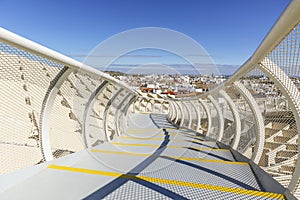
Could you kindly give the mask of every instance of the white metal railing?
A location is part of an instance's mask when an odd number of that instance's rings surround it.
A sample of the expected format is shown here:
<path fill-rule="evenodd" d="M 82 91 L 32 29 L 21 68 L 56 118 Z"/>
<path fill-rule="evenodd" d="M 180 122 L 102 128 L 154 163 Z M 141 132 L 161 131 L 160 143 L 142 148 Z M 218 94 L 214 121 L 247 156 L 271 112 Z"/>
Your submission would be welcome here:
<path fill-rule="evenodd" d="M 130 112 L 161 112 L 167 114 L 169 120 L 178 126 L 190 128 L 218 141 L 224 141 L 262 167 L 280 182 L 280 174 L 289 174 L 284 185 L 295 194 L 300 194 L 299 184 L 300 168 L 299 150 L 300 122 L 300 94 L 295 79 L 299 80 L 300 56 L 300 0 L 293 0 L 251 57 L 223 84 L 204 94 L 190 98 L 175 99 L 167 98 L 159 99 L 142 96 L 126 85 L 104 73 L 8 31 L 0 27 L 0 83 L 2 87 L 0 91 L 0 118 L 3 122 L 0 126 L 0 145 L 2 163 L 7 163 L 0 167 L 0 174 L 60 157 L 79 150 L 97 145 L 109 140 L 125 131 L 128 117 Z M 279 100 L 273 102 L 274 109 L 262 108 L 255 97 L 255 92 L 243 82 L 258 80 L 260 76 L 249 76 L 254 71 L 265 77 L 270 81 L 270 85 L 279 92 L 273 96 L 266 95 L 269 100 L 273 98 Z M 246 133 L 242 132 L 245 121 L 249 116 L 254 124 Z M 7 157 L 12 157 L 21 162 L 15 162 Z M 280 99 L 284 105 L 277 105 Z M 239 112 L 239 107 L 244 110 Z"/>
<path fill-rule="evenodd" d="M 88 147 L 94 146 L 112 138 L 119 133 L 115 132 L 117 124 L 123 124 L 118 128 L 118 132 L 126 130 L 126 116 L 128 105 L 138 94 L 129 87 L 116 79 L 98 70 L 63 55 L 8 31 L 0 27 L 0 79 L 1 83 L 0 100 L 1 105 L 0 116 L 11 119 L 1 124 L 0 139 L 2 144 L 1 149 L 1 156 L 4 160 L 0 162 L 6 164 L 0 167 L 0 173 L 6 173 L 24 167 L 51 160 Z M 16 119 L 21 121 L 24 126 L 16 128 L 14 123 Z M 122 105 L 116 105 L 122 99 Z M 14 157 L 16 161 L 9 159 L 9 157 Z M 23 159 L 27 161 L 21 162 L 15 162 Z M 30 129 L 36 129 L 34 133 Z M 33 133 L 29 135 L 23 133 Z"/>
<path fill-rule="evenodd" d="M 188 101 L 197 102 L 201 99 L 204 100 L 211 96 L 218 99 L 226 97 L 226 103 L 222 100 L 223 111 L 222 116 L 224 119 L 224 130 L 223 137 L 219 138 L 214 134 L 214 138 L 229 144 L 233 147 L 262 167 L 281 183 L 297 196 L 300 192 L 299 188 L 300 164 L 299 153 L 300 119 L 300 83 L 300 4 L 300 0 L 293 0 L 286 9 L 254 53 L 227 81 L 208 92 L 196 97 L 182 99 L 181 101 Z M 240 120 L 242 127 L 249 116 L 254 124 L 245 134 L 237 133 L 242 130 L 236 128 Z M 177 124 L 180 124 L 180 119 L 182 115 L 179 110 L 176 117 L 170 118 L 171 121 L 177 118 Z M 216 114 L 215 110 L 211 109 L 205 115 L 210 118 Z M 264 99 L 253 88 L 251 84 L 255 84 L 256 89 L 263 93 Z M 213 129 L 216 130 L 221 126 L 214 122 Z M 272 94 L 268 94 L 265 88 L 272 88 Z M 234 105 L 239 109 L 238 116 L 234 109 Z M 234 145 L 234 141 L 238 141 L 238 146 Z M 287 177 L 280 179 L 280 174 Z M 265 80 L 259 81 L 262 76 Z M 207 135 L 211 135 L 210 133 L 202 132 Z M 239 141 L 236 137 L 242 137 Z M 208 103 L 213 108 L 209 100 Z M 180 104 L 179 100 L 176 104 Z M 241 101 L 244 105 L 240 105 Z M 204 120 L 211 121 L 210 119 Z"/>

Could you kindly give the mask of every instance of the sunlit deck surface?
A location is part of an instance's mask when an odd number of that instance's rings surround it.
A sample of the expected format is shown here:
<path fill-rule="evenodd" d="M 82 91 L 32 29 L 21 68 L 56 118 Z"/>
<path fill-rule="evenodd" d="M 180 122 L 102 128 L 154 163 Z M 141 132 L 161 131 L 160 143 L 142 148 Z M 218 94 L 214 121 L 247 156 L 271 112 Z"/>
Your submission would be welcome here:
<path fill-rule="evenodd" d="M 178 129 L 168 122 L 165 115 L 155 114 L 135 114 L 131 119 L 128 130 L 125 134 L 111 141 L 53 161 L 49 163 L 22 170 L 31 176 L 22 182 L 22 172 L 7 175 L 7 182 L 21 181 L 1 194 L 1 199 L 12 199 L 16 198 L 31 199 L 135 199 L 236 199 L 283 199 L 284 195 L 264 191 L 260 184 L 249 163 L 237 161 L 229 149 L 220 148 L 216 142 L 206 139 L 203 135 L 187 129 Z"/>

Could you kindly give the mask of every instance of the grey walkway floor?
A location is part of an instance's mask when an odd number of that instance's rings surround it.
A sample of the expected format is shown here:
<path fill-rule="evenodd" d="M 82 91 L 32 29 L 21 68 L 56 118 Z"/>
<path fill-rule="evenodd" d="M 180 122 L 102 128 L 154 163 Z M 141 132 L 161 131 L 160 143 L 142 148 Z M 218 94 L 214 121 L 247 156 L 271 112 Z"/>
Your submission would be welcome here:
<path fill-rule="evenodd" d="M 178 130 L 167 122 L 164 115 L 135 114 L 131 120 L 128 131 L 124 134 L 110 142 L 61 158 L 37 167 L 31 176 L 25 178 L 21 181 L 6 188 L 0 195 L 0 199 L 235 199 L 284 199 L 283 195 L 261 191 L 259 184 L 248 163 L 235 161 L 230 151 L 226 149 L 220 149 L 214 141 L 208 141 L 202 136 L 188 130 Z M 19 177 L 15 175 L 12 179 Z"/>

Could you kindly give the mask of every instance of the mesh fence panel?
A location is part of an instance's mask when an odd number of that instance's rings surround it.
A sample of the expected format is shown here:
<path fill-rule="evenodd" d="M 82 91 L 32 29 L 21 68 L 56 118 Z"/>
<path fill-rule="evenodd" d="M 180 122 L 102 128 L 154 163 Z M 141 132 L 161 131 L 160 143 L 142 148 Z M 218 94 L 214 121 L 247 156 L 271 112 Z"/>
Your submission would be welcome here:
<path fill-rule="evenodd" d="M 233 114 L 227 102 L 223 97 L 218 94 L 219 95 L 215 95 L 221 109 L 224 120 L 224 131 L 223 136 L 221 142 L 223 142 L 225 144 L 230 145 L 233 140 L 235 129 L 234 119 Z"/>
<path fill-rule="evenodd" d="M 297 83 L 298 85 L 299 81 L 300 73 L 299 64 L 300 66 L 300 58 L 299 54 L 300 44 L 300 26 L 298 23 L 285 38 L 268 56 L 269 59 L 276 63 L 278 67 L 282 69 L 290 78 L 294 79 Z"/>
<path fill-rule="evenodd" d="M 208 128 L 208 120 L 209 116 L 208 118 L 208 113 L 206 112 L 204 108 L 203 107 L 203 112 L 201 114 L 201 129 L 203 133 L 203 134 L 207 134 Z M 204 102 L 206 101 L 203 102 L 207 103 L 209 101 Z M 204 106 L 203 104 L 202 107 Z"/>
<path fill-rule="evenodd" d="M 275 113 L 270 113 L 265 117 L 272 126 L 268 127 L 278 129 L 277 135 L 273 140 L 279 144 L 277 148 L 269 153 L 269 163 L 274 165 L 266 168 L 282 185 L 287 186 L 295 169 L 295 165 L 298 154 L 298 132 L 294 116 L 284 96 L 278 90 L 278 96 L 281 98 L 276 98 L 273 104 L 276 104 L 277 112 L 275 117 Z M 297 88 L 299 88 L 299 82 L 300 54 L 299 50 L 300 46 L 299 30 L 300 26 L 298 23 L 284 39 L 267 57 L 271 61 L 287 75 L 292 83 L 294 83 Z M 295 193 L 299 198 L 300 188 L 296 188 Z M 267 141 L 272 142 L 271 135 Z M 287 84 L 288 80 L 280 80 Z M 299 96 L 299 90 L 298 93 L 293 95 Z M 276 127 L 276 124 L 280 125 L 280 127 Z M 297 101 L 300 101 L 299 97 Z M 283 111 L 284 107 L 286 111 Z"/>
<path fill-rule="evenodd" d="M 209 102 L 208 104 L 210 112 L 211 118 L 211 127 L 209 135 L 209 137 L 214 138 L 212 139 L 217 139 L 219 132 L 219 115 L 216 108 L 214 104 L 209 100 L 208 102 Z M 213 95 L 214 100 L 218 102 L 220 99 L 219 95 Z"/>
<path fill-rule="evenodd" d="M 238 111 L 241 123 L 241 135 L 239 143 L 237 150 L 249 158 L 251 158 L 251 157 L 256 139 L 256 126 L 254 117 L 254 113 L 253 113 L 249 104 L 245 99 L 243 96 L 235 87 L 231 86 L 231 87 L 226 88 L 226 91 L 233 101 Z"/>
<path fill-rule="evenodd" d="M 259 163 L 265 170 L 284 186 L 287 187 L 292 177 L 295 167 L 295 163 L 298 152 L 298 140 L 297 129 L 294 116 L 285 97 L 270 79 L 263 72 L 256 68 L 243 77 L 243 83 L 251 93 L 256 99 L 264 119 L 265 129 L 265 141 L 263 153 Z"/>
<path fill-rule="evenodd" d="M 196 111 L 194 107 L 195 105 L 196 107 L 196 108 L 200 106 L 196 104 L 198 104 L 197 102 L 193 102 L 193 105 L 191 101 L 187 101 L 186 103 L 189 108 L 189 109 L 191 113 L 190 116 L 191 114 L 191 118 L 188 120 L 191 120 L 190 124 L 191 126 L 190 128 L 194 130 L 196 130 L 198 121 L 198 116 Z"/>
<path fill-rule="evenodd" d="M 58 77 L 61 78 L 61 73 L 65 69 L 63 65 L 0 42 L 0 101 L 1 105 L 0 110 L 1 127 L 0 134 L 0 146 L 1 158 L 0 173 L 5 173 L 29 166 L 31 166 L 45 161 L 42 149 L 40 120 L 44 101 Z M 87 147 L 103 143 L 107 138 L 104 133 L 103 120 L 105 118 L 104 111 L 109 101 L 118 88 L 115 83 L 111 82 L 102 90 L 94 100 L 89 113 L 86 128 L 87 134 L 83 135 L 84 115 L 87 103 L 93 93 L 103 82 L 103 77 L 83 70 L 78 69 L 71 71 L 69 75 L 63 80 L 62 85 L 58 88 L 58 92 L 54 94 L 53 105 L 49 119 L 49 141 L 52 154 L 55 159 L 83 149 Z M 113 139 L 116 129 L 114 115 L 115 111 L 112 106 L 108 113 L 107 128 L 109 137 Z M 120 102 L 124 95 L 120 95 L 117 101 Z M 124 91 L 130 91 L 126 88 Z"/>
<path fill-rule="evenodd" d="M 0 114 L 1 122 L 0 126 L 1 158 L 0 173 L 5 173 L 42 162 L 42 154 L 40 149 L 39 136 L 39 115 L 44 97 L 52 79 L 59 71 L 62 67 L 62 65 L 43 58 L 18 49 L 3 43 L 0 43 L 0 83 L 1 87 L 0 94 Z"/>

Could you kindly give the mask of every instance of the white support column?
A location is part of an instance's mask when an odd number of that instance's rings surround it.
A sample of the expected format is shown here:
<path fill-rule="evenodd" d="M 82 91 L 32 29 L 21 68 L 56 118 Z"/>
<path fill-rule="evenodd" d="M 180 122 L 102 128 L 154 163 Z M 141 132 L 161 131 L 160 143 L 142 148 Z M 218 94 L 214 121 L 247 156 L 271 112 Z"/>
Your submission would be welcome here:
<path fill-rule="evenodd" d="M 235 125 L 235 130 L 234 137 L 233 141 L 231 145 L 234 150 L 237 150 L 237 146 L 238 147 L 241 135 L 241 122 L 240 117 L 238 111 L 238 110 L 235 105 L 231 98 L 230 98 L 224 90 L 220 90 L 220 92 L 219 92 L 224 98 L 228 104 L 230 109 L 233 114 L 234 121 Z"/>
<path fill-rule="evenodd" d="M 220 107 L 217 101 L 210 95 L 209 94 L 207 98 L 211 101 L 211 102 L 215 108 L 217 112 L 219 124 L 219 133 L 217 139 L 216 137 L 217 141 L 221 141 L 222 137 L 223 137 L 224 129 L 224 119 L 221 108 Z"/>
<path fill-rule="evenodd" d="M 124 118 L 122 122 L 122 126 L 121 126 L 124 132 L 126 128 L 127 130 L 127 115 L 129 106 L 136 100 L 136 96 L 134 96 L 136 95 L 132 96 L 126 105 L 124 106 L 123 113 Z"/>
<path fill-rule="evenodd" d="M 106 140 L 109 141 L 111 140 L 108 134 L 108 128 L 107 124 L 108 112 L 115 99 L 117 98 L 124 89 L 122 88 L 118 89 L 117 91 L 111 98 L 108 102 L 105 108 L 103 115 L 103 127 L 104 133 L 106 137 Z"/>
<path fill-rule="evenodd" d="M 177 114 L 178 110 L 177 112 L 177 108 L 174 102 L 173 101 L 169 101 L 169 103 L 173 108 L 173 112 L 171 118 L 171 122 L 174 123 L 175 123 L 175 121 Z"/>
<path fill-rule="evenodd" d="M 140 113 L 141 111 L 141 106 L 142 102 L 144 99 L 142 96 L 139 102 L 139 106 L 138 107 Z"/>
<path fill-rule="evenodd" d="M 157 106 L 157 112 L 160 113 L 161 113 L 162 107 L 162 105 L 163 101 L 159 100 L 157 100 L 158 105 Z"/>
<path fill-rule="evenodd" d="M 121 110 L 124 105 L 127 105 L 125 104 L 124 104 L 132 94 L 130 93 L 126 95 L 120 103 L 116 109 L 115 119 L 116 117 L 115 122 L 116 132 L 118 136 L 122 135 L 119 133 L 121 133 L 120 129 L 119 125 L 120 127 L 119 121 L 120 117 L 124 114 L 122 112 L 120 113 Z"/>
<path fill-rule="evenodd" d="M 197 120 L 196 131 L 199 131 L 201 124 L 201 118 L 199 110 L 199 108 L 197 108 L 197 107 L 193 101 L 190 101 L 192 106 L 193 107 L 195 111 L 197 116 Z"/>
<path fill-rule="evenodd" d="M 191 129 L 192 121 L 192 116 L 191 111 L 189 107 L 186 102 L 182 101 L 183 104 L 187 110 L 188 114 L 188 119 L 189 117 L 188 121 L 188 125 L 187 128 L 190 129 Z"/>
<path fill-rule="evenodd" d="M 177 102 L 176 101 L 172 101 L 174 102 L 174 106 L 176 107 L 176 116 L 174 122 L 176 124 L 177 124 L 180 116 L 179 117 L 179 113 L 181 113 L 180 107 L 179 106 Z"/>
<path fill-rule="evenodd" d="M 167 119 L 171 120 L 172 116 L 174 111 L 172 105 L 171 107 L 169 102 L 168 112 Z M 167 101 L 165 101 L 162 103 L 162 107 L 163 107 L 163 103 Z M 163 111 L 160 112 L 163 113 Z"/>
<path fill-rule="evenodd" d="M 151 99 L 153 100 L 153 103 L 149 102 L 151 103 L 150 106 L 151 104 L 151 108 L 150 112 L 153 112 L 154 114 L 155 110 L 155 106 L 156 102 L 155 104 L 155 99 Z"/>
<path fill-rule="evenodd" d="M 151 104 L 152 106 L 152 111 L 150 112 L 156 113 L 157 109 L 157 100 L 155 99 L 153 99 Z"/>
<path fill-rule="evenodd" d="M 165 102 L 165 100 L 161 100 L 163 101 L 160 103 L 161 106 L 159 110 L 159 113 L 163 113 L 163 106 Z"/>
<path fill-rule="evenodd" d="M 257 165 L 259 161 L 263 152 L 265 140 L 265 133 L 264 120 L 258 105 L 253 97 L 246 87 L 241 83 L 237 81 L 233 83 L 235 87 L 244 98 L 250 107 L 251 110 L 254 116 L 256 132 L 256 141 L 253 154 L 252 153 L 251 161 L 252 159 Z"/>
<path fill-rule="evenodd" d="M 290 108 L 291 108 L 293 114 L 296 122 L 298 134 L 298 138 L 300 138 L 300 93 L 296 86 L 295 85 L 282 69 L 281 69 L 273 62 L 267 58 L 266 58 L 260 63 L 259 67 L 267 76 L 271 78 L 271 79 L 274 83 L 280 90 L 287 100 Z M 298 149 L 298 156 L 297 161 L 295 165 L 295 169 L 293 173 L 292 179 L 289 184 L 288 188 L 291 192 L 292 191 L 294 190 L 300 177 L 300 144 L 299 142 Z"/>
<path fill-rule="evenodd" d="M 153 111 L 155 102 L 155 100 L 152 99 L 150 97 L 147 102 L 145 112 L 153 112 L 154 110 Z M 154 102 L 154 103 L 151 103 L 152 100 L 154 101 Z M 149 109 L 148 107 L 149 103 L 150 104 L 149 108 L 150 107 Z"/>
<path fill-rule="evenodd" d="M 185 119 L 184 115 L 184 111 L 182 106 L 182 102 L 180 101 L 179 100 L 178 104 L 181 115 L 179 126 L 180 127 L 182 127 Z"/>
<path fill-rule="evenodd" d="M 138 98 L 132 105 L 132 113 L 135 113 L 135 109 L 137 101 L 138 103 Z"/>
<path fill-rule="evenodd" d="M 161 113 L 165 113 L 166 110 L 164 110 L 165 106 L 168 110 L 170 106 L 170 102 L 166 100 L 164 100 L 162 104 L 162 109 Z"/>
<path fill-rule="evenodd" d="M 90 123 L 89 120 L 89 116 L 91 115 L 92 109 L 93 106 L 96 98 L 105 88 L 108 83 L 107 79 L 106 81 L 105 79 L 91 94 L 86 104 L 85 109 L 83 115 L 83 125 L 82 123 L 83 138 L 86 149 L 87 148 L 89 147 L 88 140 L 87 138 L 89 134 L 88 133 L 88 127 Z"/>
<path fill-rule="evenodd" d="M 150 104 L 151 99 L 147 98 L 149 99 L 144 99 L 147 101 L 145 109 L 145 112 L 148 112 L 149 111 L 150 113 L 150 109 L 147 111 L 148 107 L 149 102 Z"/>
<path fill-rule="evenodd" d="M 200 99 L 198 99 L 198 100 L 204 109 L 206 113 L 208 122 L 207 131 L 206 135 L 209 135 L 211 131 L 211 114 L 208 106 L 204 100 Z"/>
<path fill-rule="evenodd" d="M 44 160 L 47 161 L 53 160 L 53 156 L 51 148 L 50 139 L 50 126 L 49 124 L 53 107 L 57 93 L 59 90 L 61 86 L 67 78 L 73 71 L 73 70 L 65 66 L 60 71 L 52 81 L 49 87 L 43 100 L 40 117 L 40 136 L 41 148 Z"/>

